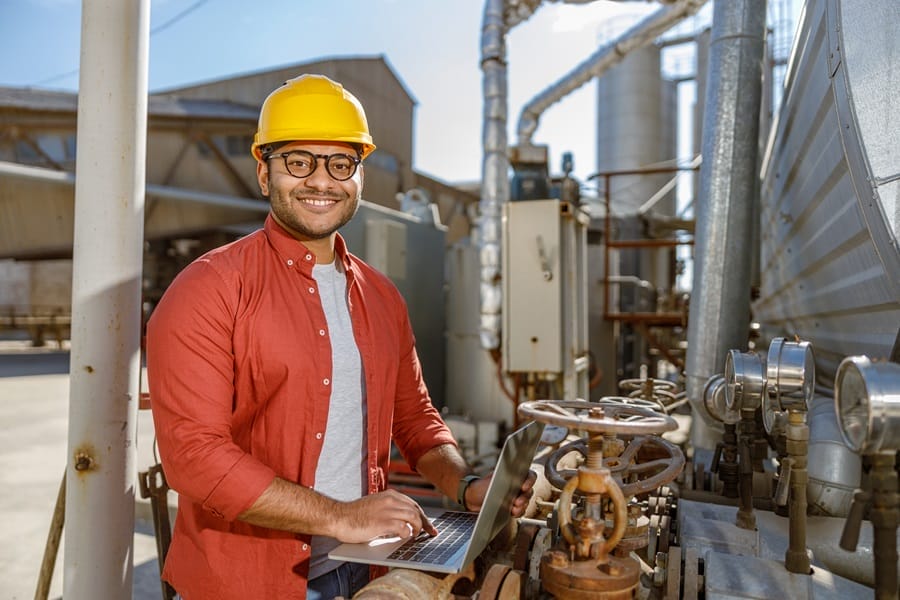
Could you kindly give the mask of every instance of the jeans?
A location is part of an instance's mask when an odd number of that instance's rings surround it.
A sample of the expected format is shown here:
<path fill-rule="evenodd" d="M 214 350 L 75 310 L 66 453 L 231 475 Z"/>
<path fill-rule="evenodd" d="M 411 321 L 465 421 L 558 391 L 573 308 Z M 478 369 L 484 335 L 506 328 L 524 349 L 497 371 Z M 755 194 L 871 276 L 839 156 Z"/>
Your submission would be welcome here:
<path fill-rule="evenodd" d="M 307 593 L 307 600 L 329 600 L 339 596 L 349 599 L 369 582 L 369 566 L 365 564 L 347 562 L 335 569 L 308 582 Z"/>

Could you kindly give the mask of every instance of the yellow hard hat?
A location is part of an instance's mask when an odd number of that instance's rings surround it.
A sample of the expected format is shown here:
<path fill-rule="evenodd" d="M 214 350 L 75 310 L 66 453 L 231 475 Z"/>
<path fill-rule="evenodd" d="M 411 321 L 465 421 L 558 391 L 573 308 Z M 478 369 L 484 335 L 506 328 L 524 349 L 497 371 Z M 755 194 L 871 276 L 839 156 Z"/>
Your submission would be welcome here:
<path fill-rule="evenodd" d="M 357 145 L 360 149 L 360 158 L 364 158 L 375 149 L 369 130 L 364 110 L 357 98 L 347 91 L 339 84 L 322 75 L 306 74 L 289 80 L 270 94 L 263 103 L 259 117 L 258 128 L 251 150 L 252 155 L 258 160 L 262 159 L 262 146 L 272 143 L 295 141 L 334 141 Z"/>

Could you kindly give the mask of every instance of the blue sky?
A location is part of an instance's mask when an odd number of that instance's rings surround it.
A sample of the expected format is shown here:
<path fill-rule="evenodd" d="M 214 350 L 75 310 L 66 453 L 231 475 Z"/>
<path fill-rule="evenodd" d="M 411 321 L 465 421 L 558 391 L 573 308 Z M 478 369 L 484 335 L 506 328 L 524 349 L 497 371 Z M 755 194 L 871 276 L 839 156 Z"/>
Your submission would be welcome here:
<path fill-rule="evenodd" d="M 152 0 L 149 78 L 150 91 L 326 57 L 384 54 L 418 102 L 416 112 L 415 168 L 448 181 L 478 180 L 481 168 L 481 97 L 480 40 L 484 0 Z M 514 28 L 507 37 L 510 143 L 515 143 L 515 126 L 523 106 L 596 50 L 601 35 L 619 31 L 660 6 L 654 3 L 597 1 L 582 6 L 547 1 L 530 19 Z M 0 0 L 0 85 L 77 90 L 80 29 L 80 0 Z M 595 171 L 595 85 L 590 83 L 549 109 L 543 116 L 533 141 L 550 146 L 552 172 L 559 173 L 562 152 L 574 152 L 576 175 L 583 179 Z"/>

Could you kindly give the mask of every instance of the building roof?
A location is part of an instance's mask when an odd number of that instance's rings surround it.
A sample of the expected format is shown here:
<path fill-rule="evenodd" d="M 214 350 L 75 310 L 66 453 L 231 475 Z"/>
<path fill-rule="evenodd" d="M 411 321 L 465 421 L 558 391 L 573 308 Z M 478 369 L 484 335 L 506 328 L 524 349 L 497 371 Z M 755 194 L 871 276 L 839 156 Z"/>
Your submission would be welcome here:
<path fill-rule="evenodd" d="M 354 62 L 379 62 L 383 63 L 401 88 L 406 94 L 414 105 L 419 103 L 406 84 L 385 55 L 356 56 L 328 56 L 297 63 L 288 63 L 243 73 L 237 73 L 224 77 L 200 81 L 184 85 L 158 90 L 153 93 L 164 95 L 175 95 L 179 93 L 216 84 L 257 77 L 265 74 L 288 70 L 299 73 L 326 63 L 339 63 L 348 64 Z"/>
<path fill-rule="evenodd" d="M 148 112 L 149 116 L 208 118 L 231 120 L 246 120 L 255 121 L 258 117 L 258 108 L 227 101 L 202 99 L 191 99 L 150 95 L 149 99 Z M 72 93 L 28 88 L 0 87 L 0 109 L 16 109 L 37 112 L 52 112 L 73 113 L 77 112 L 77 93 Z"/>

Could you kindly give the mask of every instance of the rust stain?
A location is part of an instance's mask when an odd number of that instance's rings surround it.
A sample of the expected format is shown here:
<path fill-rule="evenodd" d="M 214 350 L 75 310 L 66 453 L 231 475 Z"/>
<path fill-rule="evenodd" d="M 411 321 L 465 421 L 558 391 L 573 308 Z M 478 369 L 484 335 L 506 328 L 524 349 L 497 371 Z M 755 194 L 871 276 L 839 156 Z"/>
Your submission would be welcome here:
<path fill-rule="evenodd" d="M 73 465 L 76 472 L 80 475 L 99 468 L 95 455 L 96 453 L 92 445 L 86 444 L 76 448 L 73 458 Z"/>

